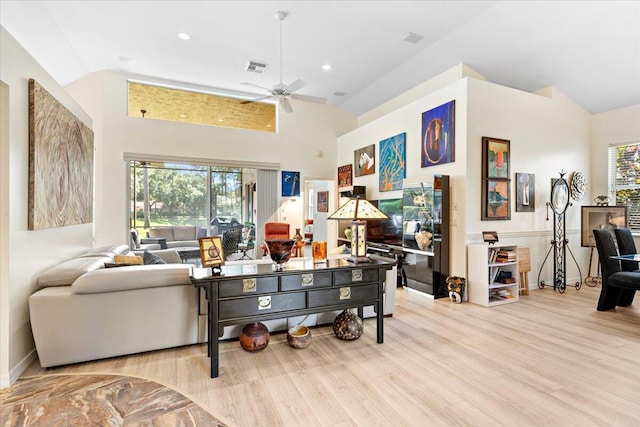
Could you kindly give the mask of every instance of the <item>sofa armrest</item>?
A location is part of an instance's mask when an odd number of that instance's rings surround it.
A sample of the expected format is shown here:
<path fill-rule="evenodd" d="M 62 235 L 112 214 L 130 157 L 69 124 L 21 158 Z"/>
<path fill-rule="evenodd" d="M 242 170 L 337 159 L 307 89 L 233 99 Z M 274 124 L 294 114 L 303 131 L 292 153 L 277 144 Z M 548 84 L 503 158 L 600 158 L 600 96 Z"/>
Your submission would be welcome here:
<path fill-rule="evenodd" d="M 144 265 L 130 266 L 97 270 L 89 272 L 81 276 L 72 283 L 72 293 L 79 294 L 90 294 L 97 293 L 116 292 L 137 289 L 182 285 L 191 284 L 190 275 L 190 266 L 183 264 L 158 264 L 154 265 Z"/>

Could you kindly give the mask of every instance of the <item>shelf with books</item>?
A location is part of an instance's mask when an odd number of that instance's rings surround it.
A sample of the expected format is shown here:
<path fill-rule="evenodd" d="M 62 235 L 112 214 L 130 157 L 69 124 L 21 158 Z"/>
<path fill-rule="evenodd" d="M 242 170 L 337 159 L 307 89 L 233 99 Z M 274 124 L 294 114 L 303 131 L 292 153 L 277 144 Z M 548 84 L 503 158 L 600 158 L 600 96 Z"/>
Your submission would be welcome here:
<path fill-rule="evenodd" d="M 517 245 L 504 245 L 489 246 L 485 244 L 474 244 L 468 246 L 468 269 L 467 276 L 469 301 L 478 304 L 489 307 L 518 301 L 518 278 Z"/>

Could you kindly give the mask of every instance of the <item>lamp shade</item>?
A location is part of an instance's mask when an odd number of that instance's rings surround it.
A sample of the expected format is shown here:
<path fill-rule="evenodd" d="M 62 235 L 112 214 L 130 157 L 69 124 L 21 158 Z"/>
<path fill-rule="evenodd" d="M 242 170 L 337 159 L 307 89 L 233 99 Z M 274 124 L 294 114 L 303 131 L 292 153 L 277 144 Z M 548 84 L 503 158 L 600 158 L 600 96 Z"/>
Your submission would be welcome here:
<path fill-rule="evenodd" d="M 338 210 L 328 217 L 328 219 L 337 219 L 351 220 L 351 255 L 348 260 L 355 262 L 368 262 L 369 260 L 366 255 L 366 223 L 365 219 L 389 219 L 389 217 L 366 200 L 357 198 L 350 200 L 338 209 Z"/>
<path fill-rule="evenodd" d="M 328 219 L 344 219 L 355 220 L 378 219 L 390 219 L 387 215 L 378 209 L 365 199 L 359 199 L 355 198 L 350 200 L 339 208 L 339 209 L 328 217 Z"/>

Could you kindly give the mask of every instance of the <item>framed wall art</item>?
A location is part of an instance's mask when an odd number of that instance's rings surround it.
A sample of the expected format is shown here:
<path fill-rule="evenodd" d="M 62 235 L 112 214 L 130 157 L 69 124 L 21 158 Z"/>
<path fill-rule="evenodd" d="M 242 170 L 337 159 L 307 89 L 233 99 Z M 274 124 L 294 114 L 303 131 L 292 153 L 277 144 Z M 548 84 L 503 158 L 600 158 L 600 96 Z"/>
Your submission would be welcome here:
<path fill-rule="evenodd" d="M 300 197 L 300 172 L 282 171 L 282 189 L 281 193 L 282 197 Z"/>
<path fill-rule="evenodd" d="M 527 173 L 516 173 L 516 212 L 535 212 L 535 175 Z"/>
<path fill-rule="evenodd" d="M 581 247 L 594 247 L 596 246 L 593 234 L 593 229 L 605 229 L 611 232 L 615 241 L 614 229 L 622 227 L 623 228 L 627 227 L 627 206 L 581 206 Z"/>
<path fill-rule="evenodd" d="M 401 190 L 403 180 L 406 176 L 406 169 L 405 164 L 406 160 L 406 133 L 402 133 L 390 138 L 380 141 L 379 158 L 379 191 L 383 192 L 390 191 Z"/>
<path fill-rule="evenodd" d="M 93 221 L 93 194 L 94 138 L 93 131 L 32 78 L 28 80 L 29 124 L 29 174 L 28 197 L 28 230 L 35 230 L 90 223 Z"/>
<path fill-rule="evenodd" d="M 375 144 L 373 144 L 354 151 L 355 177 L 362 176 L 373 174 L 375 173 Z"/>
<path fill-rule="evenodd" d="M 328 200 L 329 192 L 327 191 L 319 191 L 317 194 L 317 211 L 320 212 L 328 212 Z"/>
<path fill-rule="evenodd" d="M 353 172 L 352 164 L 346 164 L 348 165 L 338 166 L 338 188 L 351 187 L 353 184 Z"/>
<path fill-rule="evenodd" d="M 453 162 L 455 161 L 455 100 L 454 100 L 422 113 L 421 156 L 421 167 L 428 167 Z"/>
<path fill-rule="evenodd" d="M 486 178 L 509 178 L 510 162 L 510 141 L 506 140 L 488 137 L 482 137 L 483 151 L 483 176 Z"/>
<path fill-rule="evenodd" d="M 483 179 L 482 204 L 482 220 L 510 220 L 510 201 L 509 180 L 499 179 Z"/>
<path fill-rule="evenodd" d="M 215 268 L 224 265 L 224 253 L 222 243 L 222 238 L 219 236 L 210 236 L 199 238 L 199 244 L 202 267 L 206 268 L 210 267 Z"/>

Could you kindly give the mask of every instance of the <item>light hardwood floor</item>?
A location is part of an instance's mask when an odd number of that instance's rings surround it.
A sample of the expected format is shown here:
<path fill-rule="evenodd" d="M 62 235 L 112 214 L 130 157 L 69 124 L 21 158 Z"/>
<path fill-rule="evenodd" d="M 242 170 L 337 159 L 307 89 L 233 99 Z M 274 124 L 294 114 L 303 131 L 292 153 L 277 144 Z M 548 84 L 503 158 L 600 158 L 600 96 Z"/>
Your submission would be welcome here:
<path fill-rule="evenodd" d="M 305 351 L 288 347 L 285 334 L 274 334 L 268 347 L 257 354 L 243 351 L 235 341 L 221 343 L 220 378 L 210 380 L 205 344 L 43 370 L 36 361 L 22 376 L 61 373 L 102 372 L 143 376 L 172 386 L 233 426 L 348 426 L 352 425 L 425 426 L 451 425 L 566 426 L 640 426 L 640 295 L 634 306 L 609 312 L 597 312 L 595 308 L 600 289 L 583 286 L 579 291 L 569 287 L 563 295 L 548 288 L 533 291 L 518 303 L 486 308 L 468 303 L 457 305 L 443 299 L 434 301 L 403 289 L 397 290 L 397 303 L 393 317 L 385 319 L 385 343 L 376 345 L 375 320 L 366 320 L 364 337 L 351 343 L 335 339 L 330 326 L 312 329 L 313 343 Z"/>

